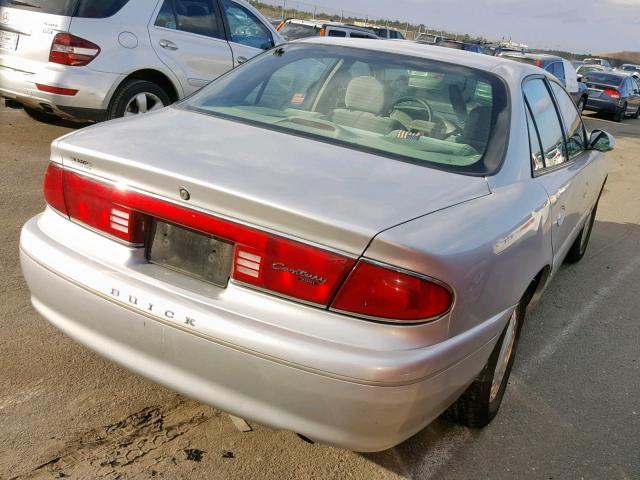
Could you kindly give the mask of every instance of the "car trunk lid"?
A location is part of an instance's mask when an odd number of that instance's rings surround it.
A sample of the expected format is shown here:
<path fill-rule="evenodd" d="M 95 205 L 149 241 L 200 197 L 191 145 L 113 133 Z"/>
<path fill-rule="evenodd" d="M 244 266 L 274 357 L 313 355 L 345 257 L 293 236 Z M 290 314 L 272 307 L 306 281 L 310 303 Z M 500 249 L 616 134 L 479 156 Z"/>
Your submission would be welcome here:
<path fill-rule="evenodd" d="M 144 119 L 127 118 L 87 128 L 60 139 L 54 147 L 52 159 L 66 166 L 119 182 L 184 205 L 355 255 L 361 254 L 374 236 L 381 231 L 423 215 L 491 193 L 484 178 L 455 174 L 321 142 L 174 108 L 170 108 L 146 115 Z M 189 199 L 181 195 L 180 188 L 189 192 Z"/>

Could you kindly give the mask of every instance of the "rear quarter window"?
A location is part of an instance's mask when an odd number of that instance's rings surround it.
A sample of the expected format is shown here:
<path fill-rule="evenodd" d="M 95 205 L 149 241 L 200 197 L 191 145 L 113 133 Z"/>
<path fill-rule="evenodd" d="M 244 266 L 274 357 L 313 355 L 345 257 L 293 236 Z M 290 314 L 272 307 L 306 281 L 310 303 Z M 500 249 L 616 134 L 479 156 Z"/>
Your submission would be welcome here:
<path fill-rule="evenodd" d="M 107 18 L 113 16 L 125 6 L 130 0 L 79 0 L 77 8 L 74 16 L 82 18 Z"/>

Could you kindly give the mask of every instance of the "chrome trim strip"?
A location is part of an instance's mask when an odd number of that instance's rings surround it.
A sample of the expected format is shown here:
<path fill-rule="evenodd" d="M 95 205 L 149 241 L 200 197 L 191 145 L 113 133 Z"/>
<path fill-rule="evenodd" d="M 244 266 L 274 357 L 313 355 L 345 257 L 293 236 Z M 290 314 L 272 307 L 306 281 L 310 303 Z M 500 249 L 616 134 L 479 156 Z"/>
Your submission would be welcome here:
<path fill-rule="evenodd" d="M 215 212 L 210 211 L 192 204 L 188 204 L 152 193 L 147 191 L 127 184 L 124 189 L 134 192 L 169 203 L 213 217 L 233 223 L 244 226 L 276 236 L 290 240 L 352 259 L 359 259 L 359 255 L 348 253 L 341 250 L 297 237 L 265 227 L 257 226 L 248 222 Z M 86 177 L 92 178 L 97 181 L 116 186 L 120 189 L 124 188 L 119 182 L 99 176 L 77 168 L 71 167 L 63 159 L 63 163 L 53 162 L 51 163 L 58 163 L 65 169 Z"/>
<path fill-rule="evenodd" d="M 6 31 L 12 33 L 19 34 L 27 36 L 31 36 L 32 32 L 29 30 L 22 30 L 18 28 L 5 24 L 0 24 L 0 30 Z"/>

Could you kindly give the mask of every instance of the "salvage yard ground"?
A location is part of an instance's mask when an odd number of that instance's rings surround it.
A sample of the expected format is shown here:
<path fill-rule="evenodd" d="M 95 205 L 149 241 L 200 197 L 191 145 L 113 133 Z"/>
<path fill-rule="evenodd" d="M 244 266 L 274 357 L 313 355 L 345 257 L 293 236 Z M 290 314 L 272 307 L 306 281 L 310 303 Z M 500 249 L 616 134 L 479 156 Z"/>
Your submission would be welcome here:
<path fill-rule="evenodd" d="M 330 447 L 305 443 L 292 432 L 275 431 L 254 424 L 254 432 L 241 433 L 222 412 L 182 397 L 95 355 L 47 324 L 32 308 L 18 261 L 19 231 L 24 222 L 44 208 L 41 185 L 51 140 L 71 130 L 70 125 L 51 125 L 34 122 L 23 111 L 0 108 L 0 275 L 0 479 L 98 478 L 117 479 L 149 478 L 230 479 L 393 479 L 398 478 L 445 479 L 489 478 L 494 479 L 640 479 L 640 120 L 628 119 L 618 125 L 603 118 L 585 117 L 588 128 L 604 128 L 618 137 L 617 149 L 609 155 L 610 173 L 586 258 L 579 264 L 562 268 L 535 311 L 529 314 L 503 406 L 496 420 L 482 432 L 461 428 L 441 419 L 402 445 L 382 453 L 362 455 Z"/>

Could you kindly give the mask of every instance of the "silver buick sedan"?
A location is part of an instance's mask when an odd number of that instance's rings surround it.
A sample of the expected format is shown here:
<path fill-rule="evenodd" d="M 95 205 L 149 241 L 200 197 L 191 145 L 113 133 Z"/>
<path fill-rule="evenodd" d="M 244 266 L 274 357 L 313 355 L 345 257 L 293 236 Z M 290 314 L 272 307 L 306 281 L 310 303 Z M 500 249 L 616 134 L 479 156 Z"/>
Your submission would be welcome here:
<path fill-rule="evenodd" d="M 534 67 L 502 59 L 406 42 L 319 38 L 286 44 L 263 54 L 223 76 L 183 102 L 139 118 L 126 118 L 83 129 L 54 141 L 43 187 L 48 208 L 23 227 L 20 248 L 22 266 L 37 312 L 75 340 L 144 376 L 237 416 L 356 451 L 378 451 L 394 446 L 421 430 L 443 412 L 460 424 L 480 428 L 494 419 L 503 398 L 527 309 L 534 303 L 565 261 L 576 262 L 584 256 L 607 173 L 603 152 L 613 148 L 615 140 L 603 131 L 587 133 L 571 98 L 555 78 Z"/>

